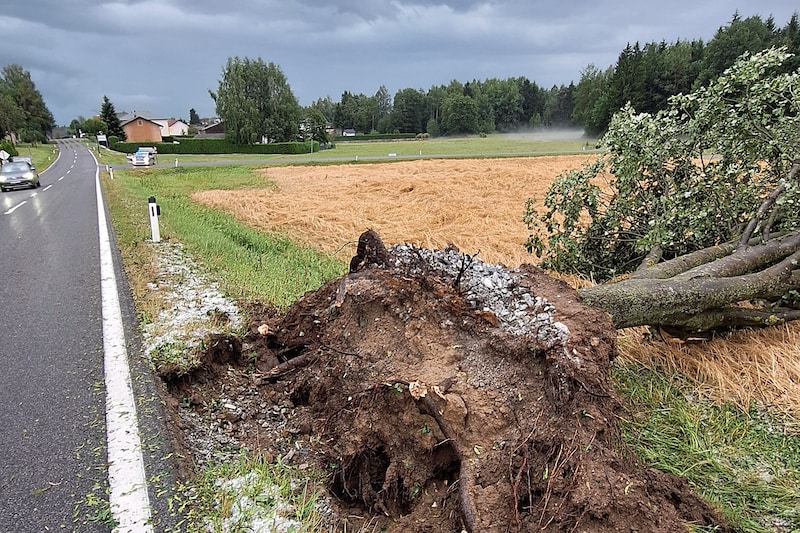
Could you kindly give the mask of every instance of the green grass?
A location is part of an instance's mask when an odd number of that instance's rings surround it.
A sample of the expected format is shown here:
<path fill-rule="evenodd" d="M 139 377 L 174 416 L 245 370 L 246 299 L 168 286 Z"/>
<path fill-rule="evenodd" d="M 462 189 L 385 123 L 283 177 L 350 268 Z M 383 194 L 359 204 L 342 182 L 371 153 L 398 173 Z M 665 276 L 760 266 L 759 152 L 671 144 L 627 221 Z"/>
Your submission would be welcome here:
<path fill-rule="evenodd" d="M 116 166 L 129 164 L 125 153 L 113 151 L 102 146 L 98 147 L 95 143 L 90 143 L 86 145 L 89 146 L 97 159 L 99 164 Z"/>
<path fill-rule="evenodd" d="M 306 162 L 310 160 L 319 162 L 348 160 L 353 162 L 358 158 L 387 158 L 391 153 L 401 158 L 415 157 L 488 157 L 576 153 L 594 150 L 596 138 L 576 138 L 571 140 L 549 139 L 528 134 L 495 134 L 484 137 L 472 136 L 418 140 L 386 141 L 337 141 L 335 148 L 307 154 L 288 155 L 272 154 L 226 154 L 214 155 L 162 154 L 158 156 L 159 164 L 173 164 L 177 158 L 179 166 L 186 163 L 201 162 L 247 163 L 256 162 L 267 164 L 288 164 L 301 161 Z M 125 154 L 102 149 L 99 158 L 103 164 L 118 165 L 127 165 Z"/>
<path fill-rule="evenodd" d="M 630 409 L 623 420 L 624 439 L 644 461 L 658 469 L 686 477 L 695 490 L 707 500 L 718 505 L 727 519 L 744 532 L 800 531 L 800 436 L 783 434 L 778 422 L 765 412 L 753 408 L 748 414 L 729 406 L 719 406 L 699 398 L 686 378 L 679 376 L 667 376 L 631 363 L 616 364 L 614 375 L 615 388 L 626 398 Z"/>
<path fill-rule="evenodd" d="M 344 272 L 344 263 L 311 248 L 298 246 L 284 236 L 267 234 L 242 226 L 230 216 L 191 201 L 190 195 L 198 190 L 262 187 L 271 185 L 246 166 L 227 166 L 223 167 L 184 167 L 161 169 L 135 169 L 115 172 L 109 201 L 115 226 L 119 225 L 118 244 L 134 249 L 150 237 L 147 203 L 149 197 L 154 195 L 162 212 L 159 220 L 162 238 L 181 241 L 190 253 L 218 277 L 224 291 L 231 297 L 253 298 L 280 306 L 287 306 L 307 291 L 316 289 L 326 281 Z"/>
<path fill-rule="evenodd" d="M 484 137 L 476 136 L 453 138 L 438 138 L 419 140 L 380 142 L 356 142 L 352 141 L 338 142 L 335 149 L 320 152 L 318 157 L 376 157 L 394 154 L 399 156 L 425 156 L 454 157 L 528 155 L 553 153 L 558 154 L 582 152 L 585 146 L 587 150 L 595 148 L 596 139 L 550 140 L 527 135 L 496 134 Z"/>
<path fill-rule="evenodd" d="M 53 144 L 38 144 L 35 146 L 21 143 L 16 145 L 19 156 L 28 157 L 32 157 L 34 165 L 39 173 L 43 171 L 55 161 L 57 154 L 57 147 Z"/>
<path fill-rule="evenodd" d="M 309 478 L 309 472 L 285 465 L 281 461 L 267 462 L 261 456 L 244 454 L 235 459 L 209 466 L 189 484 L 178 487 L 178 495 L 168 503 L 171 511 L 185 516 L 185 522 L 179 525 L 180 531 L 206 531 L 212 533 L 258 531 L 286 531 L 296 533 L 320 531 L 326 520 L 316 504 L 319 494 L 314 487 L 314 481 Z M 280 527 L 263 529 L 256 527 L 260 522 L 263 527 L 272 521 L 284 521 Z"/>

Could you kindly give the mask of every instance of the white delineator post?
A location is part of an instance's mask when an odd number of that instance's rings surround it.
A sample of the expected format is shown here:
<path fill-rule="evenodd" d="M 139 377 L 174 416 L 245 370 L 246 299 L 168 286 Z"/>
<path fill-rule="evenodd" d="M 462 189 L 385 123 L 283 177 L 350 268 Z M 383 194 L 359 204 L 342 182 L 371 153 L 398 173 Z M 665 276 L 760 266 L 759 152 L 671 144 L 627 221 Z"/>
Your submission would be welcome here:
<path fill-rule="evenodd" d="M 156 204 L 156 200 L 154 196 L 150 196 L 148 200 L 150 222 L 152 239 L 153 242 L 160 242 L 160 234 L 158 218 L 160 214 L 160 207 Z"/>

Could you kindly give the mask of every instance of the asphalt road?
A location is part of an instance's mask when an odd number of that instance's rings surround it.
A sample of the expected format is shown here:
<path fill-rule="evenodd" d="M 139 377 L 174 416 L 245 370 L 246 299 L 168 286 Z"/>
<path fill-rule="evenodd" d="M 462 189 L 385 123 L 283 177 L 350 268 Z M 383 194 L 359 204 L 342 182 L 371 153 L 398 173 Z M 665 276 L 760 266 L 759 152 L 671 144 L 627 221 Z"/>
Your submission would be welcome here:
<path fill-rule="evenodd" d="M 109 532 L 108 507 L 108 476 L 106 446 L 104 363 L 95 161 L 86 147 L 75 140 L 60 141 L 61 154 L 50 168 L 41 173 L 41 189 L 0 193 L 0 377 L 0 533 L 19 533 L 53 531 Z M 129 293 L 119 291 L 127 332 L 136 332 Z M 149 428 L 144 434 L 162 435 L 160 428 Z M 136 373 L 133 380 L 140 384 L 142 374 Z"/>

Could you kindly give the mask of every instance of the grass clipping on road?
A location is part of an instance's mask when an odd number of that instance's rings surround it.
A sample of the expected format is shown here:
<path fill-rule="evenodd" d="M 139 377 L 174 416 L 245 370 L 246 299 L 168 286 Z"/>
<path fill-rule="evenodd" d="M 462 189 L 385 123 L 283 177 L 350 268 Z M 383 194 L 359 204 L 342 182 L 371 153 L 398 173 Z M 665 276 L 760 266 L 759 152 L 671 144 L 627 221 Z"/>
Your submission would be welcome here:
<path fill-rule="evenodd" d="M 478 254 L 486 261 L 503 263 L 511 268 L 536 259 L 522 248 L 529 232 L 522 221 L 525 199 L 532 196 L 540 203 L 552 181 L 560 172 L 581 166 L 589 155 L 526 158 L 431 160 L 356 165 L 271 167 L 258 171 L 276 187 L 244 190 L 210 190 L 194 193 L 193 199 L 233 215 L 241 223 L 271 233 L 287 234 L 294 240 L 349 259 L 355 249 L 347 246 L 367 227 L 376 230 L 388 245 L 406 241 L 428 248 L 442 248 L 451 242 L 468 254 Z M 731 402 L 746 410 L 754 402 L 800 418 L 800 323 L 791 323 L 781 327 L 739 332 L 704 343 L 678 345 L 644 340 L 640 329 L 622 333 L 620 351 L 624 358 L 671 373 L 677 371 L 694 379 L 703 393 L 716 401 Z"/>

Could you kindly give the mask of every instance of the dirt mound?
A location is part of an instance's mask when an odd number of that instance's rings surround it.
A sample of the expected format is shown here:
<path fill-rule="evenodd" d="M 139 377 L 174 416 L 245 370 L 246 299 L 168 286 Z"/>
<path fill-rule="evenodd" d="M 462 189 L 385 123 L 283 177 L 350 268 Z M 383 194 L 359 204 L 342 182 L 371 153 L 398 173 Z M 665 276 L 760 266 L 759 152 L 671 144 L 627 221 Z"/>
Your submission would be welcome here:
<path fill-rule="evenodd" d="M 385 249 L 376 233 L 363 234 L 350 273 L 303 297 L 284 313 L 257 317 L 243 343 L 243 353 L 221 354 L 220 347 L 237 353 L 237 342 L 216 342 L 211 364 L 204 365 L 199 375 L 170 377 L 169 388 L 199 411 L 213 412 L 227 432 L 249 448 L 300 465 L 315 466 L 328 474 L 325 481 L 339 524 L 356 531 L 361 519 L 387 531 L 681 531 L 686 523 L 724 527 L 718 514 L 692 493 L 683 479 L 639 466 L 625 451 L 615 422 L 620 403 L 607 381 L 610 360 L 615 354 L 615 331 L 604 313 L 581 305 L 574 290 L 528 265 L 515 271 L 482 262 L 451 247 L 436 252 L 404 244 Z M 221 402 L 204 400 L 225 391 Z"/>

